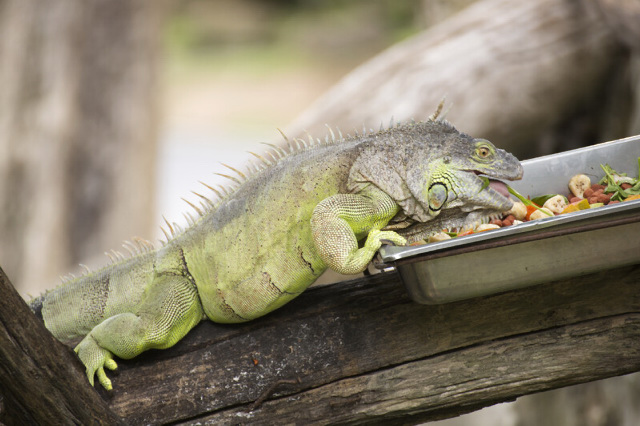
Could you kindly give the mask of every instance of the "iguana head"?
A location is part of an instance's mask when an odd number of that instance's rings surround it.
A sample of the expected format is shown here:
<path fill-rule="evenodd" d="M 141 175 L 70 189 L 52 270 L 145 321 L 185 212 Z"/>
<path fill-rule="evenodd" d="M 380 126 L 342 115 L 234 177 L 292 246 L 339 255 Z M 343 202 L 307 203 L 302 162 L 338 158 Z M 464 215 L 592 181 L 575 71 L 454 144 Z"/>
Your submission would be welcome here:
<path fill-rule="evenodd" d="M 402 125 L 378 134 L 373 142 L 354 164 L 350 177 L 350 186 L 356 188 L 367 182 L 377 186 L 388 194 L 402 207 L 404 215 L 418 222 L 426 222 L 439 215 L 442 210 L 457 208 L 465 213 L 476 210 L 505 211 L 510 209 L 512 205 L 505 184 L 491 179 L 517 180 L 523 176 L 523 169 L 517 158 L 484 139 L 478 139 L 459 132 L 445 121 L 431 121 Z"/>

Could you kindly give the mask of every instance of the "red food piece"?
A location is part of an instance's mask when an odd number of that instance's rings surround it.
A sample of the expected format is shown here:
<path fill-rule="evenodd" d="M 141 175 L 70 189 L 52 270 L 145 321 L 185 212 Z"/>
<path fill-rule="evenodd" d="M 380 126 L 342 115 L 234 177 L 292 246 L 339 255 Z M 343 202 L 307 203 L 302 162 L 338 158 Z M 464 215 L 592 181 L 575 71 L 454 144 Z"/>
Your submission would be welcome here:
<path fill-rule="evenodd" d="M 610 205 L 620 203 L 620 201 L 616 200 L 612 200 L 614 201 L 611 201 L 607 204 Z"/>
<path fill-rule="evenodd" d="M 513 225 L 513 221 L 506 219 L 505 218 L 502 222 L 502 226 L 504 227 L 511 226 Z"/>
<path fill-rule="evenodd" d="M 606 194 L 602 193 L 604 194 L 598 194 L 597 197 L 598 202 L 602 203 L 607 204 L 609 203 L 611 198 L 613 194 Z"/>
<path fill-rule="evenodd" d="M 628 189 L 632 187 L 632 185 L 628 183 L 623 183 L 619 186 L 624 190 Z"/>
<path fill-rule="evenodd" d="M 493 219 L 488 223 L 497 225 L 501 227 L 503 226 L 503 221 L 499 219 Z"/>
<path fill-rule="evenodd" d="M 592 196 L 588 198 L 588 200 L 589 204 L 593 204 L 599 202 L 598 200 L 598 196 Z"/>
<path fill-rule="evenodd" d="M 515 221 L 515 216 L 511 214 L 509 215 L 505 218 L 505 219 L 513 223 L 514 219 Z"/>
<path fill-rule="evenodd" d="M 572 204 L 574 204 L 579 202 L 583 199 L 579 197 L 573 197 L 569 199 L 569 203 Z"/>
<path fill-rule="evenodd" d="M 591 188 L 587 188 L 584 192 L 583 195 L 584 198 L 588 198 L 594 195 L 595 190 Z"/>
<path fill-rule="evenodd" d="M 605 191 L 603 190 L 607 187 L 606 186 L 599 184 L 592 184 L 591 188 L 592 190 L 593 188 L 594 192 L 600 190 L 601 190 Z"/>

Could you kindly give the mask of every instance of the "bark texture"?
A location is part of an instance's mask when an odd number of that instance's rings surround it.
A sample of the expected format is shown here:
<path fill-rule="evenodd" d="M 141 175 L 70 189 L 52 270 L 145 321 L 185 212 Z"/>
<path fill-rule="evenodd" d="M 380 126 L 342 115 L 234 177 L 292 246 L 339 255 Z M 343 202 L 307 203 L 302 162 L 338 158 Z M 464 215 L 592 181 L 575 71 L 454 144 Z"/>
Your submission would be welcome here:
<path fill-rule="evenodd" d="M 121 424 L 120 418 L 110 410 L 107 403 L 89 386 L 82 366 L 70 349 L 56 340 L 35 317 L 15 290 L 1 268 L 0 270 L 0 351 L 0 424 L 12 425 L 83 424 Z"/>
<path fill-rule="evenodd" d="M 409 300 L 396 273 L 387 273 L 345 283 L 311 289 L 280 310 L 259 320 L 241 325 L 201 324 L 173 349 L 146 353 L 133 361 L 120 361 L 120 372 L 113 376 L 115 390 L 108 398 L 111 408 L 131 425 L 163 422 L 225 424 L 252 423 L 256 424 L 397 423 L 407 424 L 456 416 L 495 403 L 513 400 L 521 395 L 591 381 L 640 370 L 640 294 L 637 289 L 640 265 L 527 288 L 494 296 L 436 306 L 417 305 Z M 253 410 L 255 402 L 265 398 L 265 402 Z"/>

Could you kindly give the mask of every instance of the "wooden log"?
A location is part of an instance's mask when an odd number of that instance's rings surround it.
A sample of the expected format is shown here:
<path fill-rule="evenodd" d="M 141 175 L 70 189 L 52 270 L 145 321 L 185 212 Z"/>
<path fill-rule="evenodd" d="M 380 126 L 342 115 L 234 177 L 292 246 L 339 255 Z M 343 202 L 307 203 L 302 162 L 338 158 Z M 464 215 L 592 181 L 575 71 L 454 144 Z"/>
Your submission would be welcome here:
<path fill-rule="evenodd" d="M 258 424 L 279 423 L 411 423 L 459 415 L 491 404 L 512 400 L 524 394 L 640 371 L 640 264 L 488 297 L 436 306 L 417 305 L 409 300 L 396 273 L 387 273 L 345 283 L 310 289 L 293 302 L 267 317 L 240 326 L 203 323 L 171 350 L 149 352 L 132 361 L 120 361 L 120 372 L 112 375 L 115 389 L 107 398 L 113 410 L 132 424 L 199 421 L 220 424 L 254 423 Z M 252 411 L 252 403 L 274 390 L 269 399 Z"/>
<path fill-rule="evenodd" d="M 120 420 L 94 390 L 90 389 L 82 366 L 70 349 L 59 342 L 46 330 L 43 323 L 33 315 L 0 267 L 0 350 L 0 424 L 14 425 L 29 424 L 120 424 Z"/>

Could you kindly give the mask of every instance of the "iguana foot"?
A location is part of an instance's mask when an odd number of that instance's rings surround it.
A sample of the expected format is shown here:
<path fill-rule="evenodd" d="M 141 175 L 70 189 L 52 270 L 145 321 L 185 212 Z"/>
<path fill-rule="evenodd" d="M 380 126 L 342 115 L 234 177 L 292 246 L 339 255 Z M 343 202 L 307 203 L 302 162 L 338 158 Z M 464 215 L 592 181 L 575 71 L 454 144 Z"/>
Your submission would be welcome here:
<path fill-rule="evenodd" d="M 89 333 L 78 345 L 74 350 L 84 365 L 85 365 L 87 378 L 92 386 L 94 385 L 94 376 L 97 375 L 99 383 L 108 391 L 112 390 L 112 384 L 109 378 L 107 377 L 104 369 L 105 367 L 111 370 L 117 369 L 117 364 L 113 358 L 113 354 L 108 350 L 101 347 Z"/>
<path fill-rule="evenodd" d="M 387 231 L 371 230 L 363 247 L 371 249 L 375 252 L 379 249 L 383 243 L 386 244 L 392 243 L 394 245 L 402 246 L 406 245 L 406 239 L 397 233 L 393 231 Z"/>

